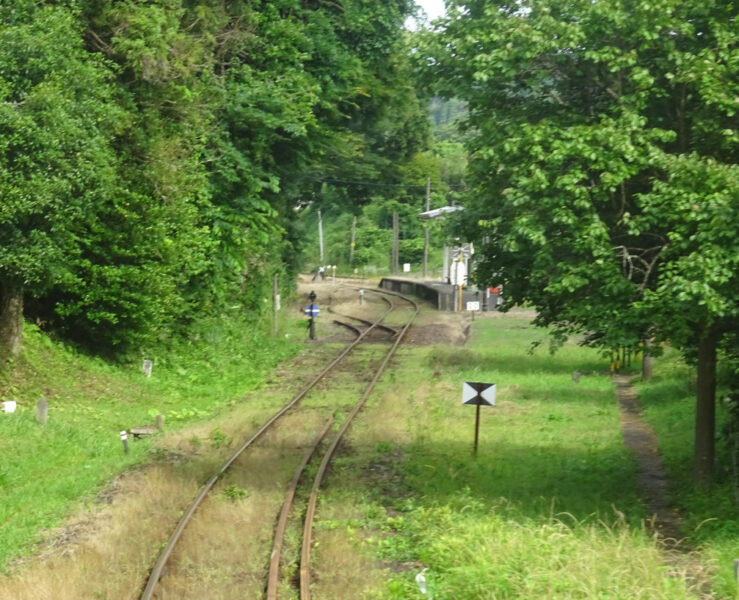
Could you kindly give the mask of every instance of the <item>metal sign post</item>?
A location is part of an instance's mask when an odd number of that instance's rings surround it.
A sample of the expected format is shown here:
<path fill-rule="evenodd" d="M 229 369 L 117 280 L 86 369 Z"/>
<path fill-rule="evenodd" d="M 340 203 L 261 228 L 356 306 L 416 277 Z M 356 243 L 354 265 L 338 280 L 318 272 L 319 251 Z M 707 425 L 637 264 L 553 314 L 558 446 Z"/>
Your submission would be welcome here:
<path fill-rule="evenodd" d="M 474 441 L 474 455 L 477 455 L 479 435 L 480 409 L 481 405 L 495 406 L 495 400 L 496 384 L 492 383 L 470 382 L 463 382 L 463 391 L 462 404 L 476 405 L 476 415 Z"/>
<path fill-rule="evenodd" d="M 309 338 L 314 341 L 315 338 L 315 323 L 314 318 L 317 317 L 320 311 L 319 307 L 315 304 L 312 303 L 305 308 L 305 314 L 309 316 L 308 331 L 309 329 Z"/>

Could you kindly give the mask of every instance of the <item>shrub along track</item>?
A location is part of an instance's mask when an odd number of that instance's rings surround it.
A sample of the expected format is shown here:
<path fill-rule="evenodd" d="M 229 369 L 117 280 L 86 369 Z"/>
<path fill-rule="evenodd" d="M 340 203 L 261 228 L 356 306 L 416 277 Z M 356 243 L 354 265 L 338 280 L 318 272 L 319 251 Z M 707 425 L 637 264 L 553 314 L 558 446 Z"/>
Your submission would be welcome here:
<path fill-rule="evenodd" d="M 393 334 L 394 342 L 366 387 L 360 398 L 345 417 L 341 426 L 334 436 L 318 470 L 306 513 L 303 546 L 300 564 L 300 580 L 301 598 L 309 599 L 310 583 L 310 554 L 312 523 L 316 508 L 318 489 L 339 443 L 356 415 L 361 409 L 419 310 L 418 305 L 411 299 L 393 293 L 377 291 L 388 307 L 379 318 L 372 322 L 357 318 L 352 319 L 366 324 L 364 330 L 351 326 L 357 335 L 356 339 L 345 347 L 323 370 L 276 413 L 263 424 L 223 465 L 204 485 L 197 496 L 180 520 L 152 568 L 146 585 L 140 597 L 144 600 L 156 597 L 183 597 L 182 577 L 192 578 L 192 571 L 196 570 L 186 565 L 198 565 L 198 559 L 189 561 L 180 557 L 175 572 L 165 573 L 165 567 L 173 554 L 183 533 L 204 500 L 212 491 L 216 483 L 225 477 L 239 460 L 238 471 L 246 468 L 243 464 L 247 448 L 255 455 L 260 449 L 254 442 L 269 436 L 279 436 L 278 421 L 289 412 L 295 417 L 302 409 L 300 402 L 325 379 L 327 374 L 368 337 L 395 308 L 395 304 L 384 296 L 395 296 L 407 302 L 412 308 L 412 314 L 403 328 L 394 329 L 385 327 L 385 331 Z M 332 416 L 327 423 L 324 414 L 322 421 L 322 432 L 313 436 L 315 440 L 294 475 L 283 502 L 283 510 L 278 522 L 278 528 L 275 534 L 269 581 L 263 580 L 262 589 L 268 587 L 269 598 L 276 598 L 279 578 L 280 550 L 283 544 L 284 527 L 301 473 L 327 433 L 331 424 Z M 213 597 L 229 597 L 218 592 L 218 582 L 200 582 L 200 592 L 194 591 L 196 598 L 206 588 Z M 275 462 L 280 460 L 272 455 L 271 461 L 254 463 L 253 468 L 267 472 L 276 472 Z M 315 421 L 315 414 L 309 417 L 307 413 L 300 427 L 301 435 L 308 433 L 306 429 L 312 426 L 303 423 Z M 240 577 L 253 579 L 262 576 L 247 568 Z M 337 406 L 322 407 L 325 412 L 342 412 Z M 239 489 L 231 486 L 231 496 L 239 496 Z M 248 539 L 251 532 L 243 532 L 243 537 Z M 293 437 L 289 432 L 282 435 L 288 438 Z M 270 562 L 265 555 L 263 563 Z M 356 372 L 352 377 L 356 382 Z"/>

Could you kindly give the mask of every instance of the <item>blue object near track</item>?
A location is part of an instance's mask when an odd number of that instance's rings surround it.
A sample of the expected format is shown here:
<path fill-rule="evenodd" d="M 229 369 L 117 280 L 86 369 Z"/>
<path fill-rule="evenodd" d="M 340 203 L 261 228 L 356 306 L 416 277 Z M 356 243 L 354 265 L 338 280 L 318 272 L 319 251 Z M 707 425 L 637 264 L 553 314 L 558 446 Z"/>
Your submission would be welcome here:
<path fill-rule="evenodd" d="M 319 307 L 315 304 L 311 304 L 306 307 L 305 311 L 305 314 L 312 318 L 318 316 L 318 315 L 320 311 Z"/>

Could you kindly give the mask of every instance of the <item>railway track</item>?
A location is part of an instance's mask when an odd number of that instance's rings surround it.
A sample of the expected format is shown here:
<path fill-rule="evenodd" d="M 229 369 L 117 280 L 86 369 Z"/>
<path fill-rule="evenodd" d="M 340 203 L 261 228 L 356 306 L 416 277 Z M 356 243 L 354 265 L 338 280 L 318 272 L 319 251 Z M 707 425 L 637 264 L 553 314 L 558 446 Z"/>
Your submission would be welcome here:
<path fill-rule="evenodd" d="M 384 303 L 385 309 L 375 321 L 341 315 L 342 319 L 348 319 L 364 324 L 364 329 L 343 321 L 334 321 L 353 331 L 356 337 L 307 384 L 245 441 L 205 484 L 183 515 L 164 546 L 151 570 L 145 587 L 140 596 L 141 600 L 147 600 L 160 597 L 157 593 L 168 562 L 175 550 L 184 531 L 197 516 L 198 508 L 212 492 L 217 482 L 228 472 L 237 467 L 236 463 L 258 447 L 257 442 L 278 428 L 281 417 L 294 410 L 299 410 L 301 401 L 325 379 L 327 375 L 364 341 L 368 341 L 368 335 L 376 329 L 391 334 L 393 342 L 359 398 L 347 413 L 337 415 L 341 422 L 336 432 L 329 432 L 337 408 L 326 407 L 328 422 L 324 417 L 322 426 L 316 430 L 314 440 L 300 462 L 287 488 L 279 516 L 275 515 L 275 525 L 271 556 L 265 556 L 264 565 L 269 564 L 268 575 L 264 578 L 263 587 L 269 600 L 277 600 L 281 559 L 287 521 L 292 511 L 297 488 L 306 467 L 314 456 L 319 453 L 324 439 L 329 438 L 328 447 L 324 453 L 306 505 L 299 565 L 299 587 L 301 600 L 310 600 L 311 574 L 310 560 L 313 524 L 318 500 L 318 493 L 329 466 L 344 435 L 376 385 L 419 310 L 417 303 L 411 299 L 385 290 L 371 291 Z M 398 301 L 411 308 L 411 314 L 404 326 L 398 328 L 383 326 L 382 322 L 396 309 Z"/>

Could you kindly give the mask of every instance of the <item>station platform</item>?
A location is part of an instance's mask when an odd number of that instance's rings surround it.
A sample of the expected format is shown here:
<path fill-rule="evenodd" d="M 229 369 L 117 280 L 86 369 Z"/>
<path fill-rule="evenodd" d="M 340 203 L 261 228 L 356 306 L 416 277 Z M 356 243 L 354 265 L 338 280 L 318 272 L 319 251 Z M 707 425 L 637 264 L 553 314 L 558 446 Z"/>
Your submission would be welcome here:
<path fill-rule="evenodd" d="M 459 304 L 458 291 L 457 287 L 443 282 L 395 277 L 391 278 L 382 278 L 378 287 L 391 291 L 403 294 L 412 295 L 427 301 L 433 305 L 439 310 L 450 311 L 459 311 Z M 463 288 L 462 295 L 462 311 L 467 310 L 468 302 L 479 303 L 479 311 L 497 311 L 498 299 L 498 294 L 492 293 L 487 290 L 479 290 L 475 288 Z"/>

